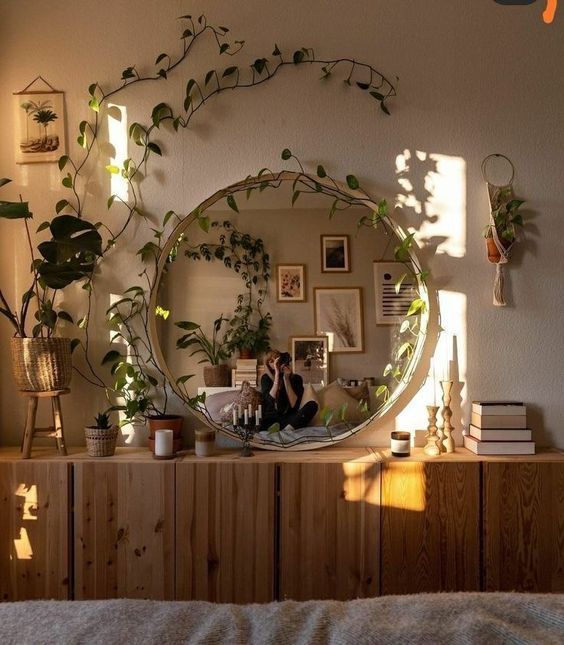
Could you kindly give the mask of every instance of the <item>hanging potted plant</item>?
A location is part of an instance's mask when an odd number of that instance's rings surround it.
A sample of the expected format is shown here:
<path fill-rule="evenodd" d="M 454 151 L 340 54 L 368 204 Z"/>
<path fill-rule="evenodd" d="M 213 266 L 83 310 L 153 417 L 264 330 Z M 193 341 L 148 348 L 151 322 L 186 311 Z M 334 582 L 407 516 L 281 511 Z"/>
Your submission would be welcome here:
<path fill-rule="evenodd" d="M 60 320 L 72 322 L 72 318 L 67 312 L 56 309 L 55 300 L 60 291 L 71 283 L 89 276 L 94 269 L 96 257 L 102 254 L 101 237 L 93 225 L 73 215 L 59 215 L 50 222 L 44 222 L 38 230 L 50 229 L 52 238 L 38 245 L 40 257 L 36 258 L 32 243 L 28 221 L 32 216 L 27 202 L 0 201 L 0 219 L 23 219 L 30 253 L 31 265 L 31 285 L 21 297 L 21 304 L 18 309 L 11 307 L 0 288 L 0 313 L 10 322 L 15 332 L 11 342 L 12 370 L 18 389 L 25 391 L 49 391 L 66 389 L 70 383 L 72 372 L 70 339 L 55 336 Z M 32 328 L 29 337 L 27 323 L 33 301 L 36 324 Z M 1 178 L 0 187 L 12 180 Z"/>
<path fill-rule="evenodd" d="M 508 199 L 511 193 L 511 187 L 500 191 L 494 202 L 497 205 L 492 209 L 490 222 L 484 229 L 483 234 L 486 240 L 488 259 L 491 263 L 499 263 L 501 259 L 502 249 L 504 253 L 509 251 L 510 247 L 516 242 L 518 228 L 522 227 L 524 223 L 522 214 L 519 211 L 520 207 L 524 204 L 524 200 L 514 199 Z"/>
<path fill-rule="evenodd" d="M 90 456 L 99 457 L 112 456 L 115 452 L 116 441 L 119 429 L 117 424 L 110 424 L 109 419 L 109 415 L 106 411 L 95 416 L 95 425 L 85 427 L 85 435 L 87 451 Z"/>
<path fill-rule="evenodd" d="M 179 338 L 176 343 L 177 349 L 193 348 L 190 356 L 203 353 L 204 357 L 198 363 L 208 363 L 204 368 L 203 372 L 204 382 L 207 387 L 227 387 L 230 383 L 229 366 L 223 362 L 231 355 L 224 338 L 220 340 L 218 336 L 224 322 L 229 320 L 222 315 L 213 322 L 212 338 L 208 338 L 198 323 L 187 321 L 180 321 L 175 323 L 179 328 L 188 332 Z"/>

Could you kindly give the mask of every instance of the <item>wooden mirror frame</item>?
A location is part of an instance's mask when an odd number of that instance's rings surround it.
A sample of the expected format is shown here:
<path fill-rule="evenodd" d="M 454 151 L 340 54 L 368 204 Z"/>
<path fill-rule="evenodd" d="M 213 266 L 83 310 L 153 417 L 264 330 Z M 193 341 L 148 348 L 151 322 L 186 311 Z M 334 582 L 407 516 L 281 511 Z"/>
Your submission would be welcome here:
<path fill-rule="evenodd" d="M 275 189 L 283 182 L 300 182 L 321 187 L 320 193 L 334 197 L 336 185 L 340 193 L 358 201 L 358 205 L 378 212 L 378 204 L 361 191 L 354 190 L 329 178 L 322 178 L 301 172 L 282 171 L 275 174 L 267 173 L 247 178 L 218 191 L 204 201 L 175 227 L 164 246 L 157 263 L 157 271 L 149 302 L 149 312 L 156 312 L 159 288 L 169 255 L 181 235 L 197 220 L 197 216 L 215 204 L 231 195 L 251 189 L 258 189 L 267 182 Z M 431 317 L 435 318 L 438 313 L 430 299 L 428 287 L 417 273 L 419 297 L 425 302 L 424 310 L 420 314 L 419 333 L 413 351 L 412 357 L 400 381 L 387 400 L 378 410 L 362 423 L 340 434 L 334 438 L 323 439 L 315 438 L 297 443 L 284 444 L 276 443 L 269 444 L 262 441 L 250 441 L 253 447 L 268 450 L 291 450 L 298 451 L 309 450 L 336 444 L 360 432 L 376 421 L 382 424 L 395 412 L 401 410 L 411 399 L 405 396 L 407 387 L 414 377 L 421 360 Z M 163 355 L 158 336 L 155 313 L 150 313 L 149 318 L 149 333 L 154 352 L 158 362 L 172 389 L 182 401 L 186 401 L 185 394 L 181 391 L 169 369 Z M 200 410 L 187 406 L 197 420 L 232 439 L 241 441 L 237 434 L 215 422 Z M 401 242 L 408 236 L 403 229 L 388 215 L 386 222 Z M 413 264 L 417 267 L 421 266 L 414 251 L 410 248 L 408 252 Z"/>

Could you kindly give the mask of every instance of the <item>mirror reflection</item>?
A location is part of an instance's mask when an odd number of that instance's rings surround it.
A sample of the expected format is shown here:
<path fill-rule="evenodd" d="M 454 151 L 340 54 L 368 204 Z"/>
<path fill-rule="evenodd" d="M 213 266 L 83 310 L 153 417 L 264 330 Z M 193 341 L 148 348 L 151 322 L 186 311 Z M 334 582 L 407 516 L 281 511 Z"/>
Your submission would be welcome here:
<path fill-rule="evenodd" d="M 408 263 L 395 261 L 394 252 L 402 242 L 389 226 L 359 226 L 362 217 L 372 217 L 372 212 L 360 206 L 332 210 L 334 199 L 320 193 L 301 194 L 292 206 L 293 182 L 285 180 L 279 187 L 253 191 L 248 200 L 244 191 L 225 196 L 175 232 L 175 241 L 160 279 L 156 300 L 158 343 L 172 382 L 187 401 L 199 397 L 199 406 L 207 420 L 232 434 L 234 426 L 251 425 L 254 443 L 287 446 L 314 441 L 332 441 L 347 435 L 389 406 L 406 373 L 398 374 L 396 364 L 411 358 L 412 346 L 398 358 L 406 333 L 417 338 L 418 317 L 411 317 L 411 327 L 406 329 L 405 317 L 413 299 L 417 297 L 417 284 Z"/>

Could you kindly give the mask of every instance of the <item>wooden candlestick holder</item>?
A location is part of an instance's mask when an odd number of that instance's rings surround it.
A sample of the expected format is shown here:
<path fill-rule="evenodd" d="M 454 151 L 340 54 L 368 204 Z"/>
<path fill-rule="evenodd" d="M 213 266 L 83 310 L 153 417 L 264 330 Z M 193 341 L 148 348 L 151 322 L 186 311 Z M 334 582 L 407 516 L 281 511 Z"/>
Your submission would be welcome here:
<path fill-rule="evenodd" d="M 441 411 L 443 419 L 442 443 L 444 448 L 447 453 L 455 452 L 455 443 L 452 434 L 454 428 L 451 423 L 452 411 L 450 407 L 451 399 L 451 392 L 453 384 L 453 380 L 441 381 L 441 387 L 443 395 L 443 407 Z"/>
<path fill-rule="evenodd" d="M 440 455 L 441 451 L 440 447 L 438 443 L 440 438 L 437 434 L 437 413 L 440 407 L 427 405 L 428 422 L 426 438 L 427 442 L 424 448 L 424 452 L 426 455 L 435 457 Z"/>

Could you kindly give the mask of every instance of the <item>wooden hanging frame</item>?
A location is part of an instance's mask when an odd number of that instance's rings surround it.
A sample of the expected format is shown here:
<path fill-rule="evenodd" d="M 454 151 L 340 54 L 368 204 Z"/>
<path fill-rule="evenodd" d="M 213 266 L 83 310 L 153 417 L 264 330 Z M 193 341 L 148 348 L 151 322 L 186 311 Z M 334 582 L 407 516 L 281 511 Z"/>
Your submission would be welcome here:
<path fill-rule="evenodd" d="M 14 99 L 15 121 L 15 157 L 18 164 L 58 162 L 59 158 L 66 153 L 64 92 L 57 89 L 42 76 L 40 74 L 21 90 L 13 93 Z M 37 83 L 42 83 L 49 89 L 37 89 Z"/>

